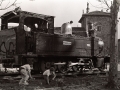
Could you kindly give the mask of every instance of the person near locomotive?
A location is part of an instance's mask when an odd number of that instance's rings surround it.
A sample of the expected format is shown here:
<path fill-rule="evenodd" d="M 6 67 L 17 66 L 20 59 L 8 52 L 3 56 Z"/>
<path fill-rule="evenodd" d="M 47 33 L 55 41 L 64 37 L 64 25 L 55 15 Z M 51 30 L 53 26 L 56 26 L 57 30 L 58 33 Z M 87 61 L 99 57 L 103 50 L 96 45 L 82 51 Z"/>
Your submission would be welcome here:
<path fill-rule="evenodd" d="M 20 81 L 19 80 L 19 85 L 28 85 L 29 84 L 28 81 L 29 78 L 32 79 L 31 72 L 31 68 L 29 64 L 27 63 L 23 65 L 19 68 L 19 69 L 21 76 L 22 77 Z"/>
<path fill-rule="evenodd" d="M 56 78 L 55 69 L 54 67 L 50 67 L 50 69 L 48 69 L 43 72 L 43 76 L 46 83 L 49 85 L 51 80 L 54 80 Z"/>

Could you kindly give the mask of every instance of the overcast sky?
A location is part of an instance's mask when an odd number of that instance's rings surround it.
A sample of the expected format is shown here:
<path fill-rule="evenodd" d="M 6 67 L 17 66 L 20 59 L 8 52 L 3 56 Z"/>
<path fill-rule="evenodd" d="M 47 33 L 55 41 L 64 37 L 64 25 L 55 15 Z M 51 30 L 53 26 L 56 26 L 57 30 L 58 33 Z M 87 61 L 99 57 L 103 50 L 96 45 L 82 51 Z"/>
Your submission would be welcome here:
<path fill-rule="evenodd" d="M 50 15 L 55 16 L 55 28 L 56 26 L 60 26 L 65 22 L 69 22 L 71 19 L 74 23 L 73 24 L 74 27 L 81 26 L 78 23 L 78 22 L 82 15 L 84 9 L 84 13 L 86 13 L 87 2 L 89 2 L 90 13 L 92 11 L 99 10 L 103 10 L 104 11 L 106 10 L 102 8 L 107 8 L 102 4 L 97 1 L 99 0 L 18 0 L 17 3 L 18 3 L 17 6 L 20 6 L 22 10 L 36 13 Z M 16 7 L 12 7 L 8 9 L 3 11 L 0 11 L 2 13 L 0 13 L 1 15 L 7 11 L 12 10 Z M 4 3 L 2 7 L 5 7 L 3 6 L 7 3 Z M 120 31 L 119 33 L 119 39 L 120 37 Z M 6 2 L 9 1 L 9 0 L 6 0 Z M 120 23 L 117 25 L 120 26 Z M 13 1 L 15 0 L 10 0 L 12 1 Z"/>

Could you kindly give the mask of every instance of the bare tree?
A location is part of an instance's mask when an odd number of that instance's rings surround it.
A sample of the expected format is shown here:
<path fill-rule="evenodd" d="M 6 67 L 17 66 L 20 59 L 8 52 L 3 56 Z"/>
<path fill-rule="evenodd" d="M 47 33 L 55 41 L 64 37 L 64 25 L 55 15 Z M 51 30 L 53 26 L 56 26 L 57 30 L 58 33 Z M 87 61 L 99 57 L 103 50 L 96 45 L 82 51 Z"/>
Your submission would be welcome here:
<path fill-rule="evenodd" d="M 117 71 L 118 67 L 118 37 L 117 39 L 118 33 L 117 26 L 118 22 L 117 18 L 118 16 L 119 6 L 117 2 L 117 0 L 113 0 L 113 3 L 111 9 L 111 25 L 112 23 L 111 30 L 111 36 L 110 40 L 111 38 L 110 45 L 110 64 L 109 73 L 108 82 L 108 86 L 112 88 L 118 88 L 118 69 Z"/>
<path fill-rule="evenodd" d="M 0 0 L 0 10 L 4 10 L 10 8 L 11 6 L 15 6 L 15 5 L 17 1 L 18 0 Z M 3 5 L 4 4 L 4 8 L 3 6 L 2 8 Z M 6 3 L 5 5 L 4 3 Z"/>
<path fill-rule="evenodd" d="M 116 89 L 117 88 L 118 90 L 118 69 L 117 71 L 118 67 L 118 37 L 117 39 L 118 33 L 117 26 L 118 22 L 117 18 L 119 9 L 119 6 L 117 2 L 119 0 L 113 0 L 113 5 L 112 3 L 111 7 L 109 6 L 107 2 L 109 0 L 98 0 L 98 1 L 103 3 L 106 4 L 109 9 L 111 9 L 111 13 L 110 11 L 111 17 L 111 29 L 110 33 L 111 31 L 110 42 L 110 63 L 109 74 L 107 87 Z"/>

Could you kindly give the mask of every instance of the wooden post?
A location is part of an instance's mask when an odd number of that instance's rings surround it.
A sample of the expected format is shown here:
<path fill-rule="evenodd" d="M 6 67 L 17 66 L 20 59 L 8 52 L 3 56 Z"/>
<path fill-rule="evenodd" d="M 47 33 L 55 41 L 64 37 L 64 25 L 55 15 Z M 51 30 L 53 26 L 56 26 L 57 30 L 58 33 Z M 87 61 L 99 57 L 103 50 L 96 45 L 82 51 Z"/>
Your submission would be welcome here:
<path fill-rule="evenodd" d="M 113 0 L 113 4 L 111 8 L 111 27 L 112 25 L 111 30 L 111 34 L 110 41 L 111 39 L 110 44 L 110 65 L 109 72 L 108 83 L 108 87 L 113 88 L 118 88 L 118 40 L 117 35 L 118 37 L 117 24 L 117 19 L 119 7 L 116 0 Z"/>

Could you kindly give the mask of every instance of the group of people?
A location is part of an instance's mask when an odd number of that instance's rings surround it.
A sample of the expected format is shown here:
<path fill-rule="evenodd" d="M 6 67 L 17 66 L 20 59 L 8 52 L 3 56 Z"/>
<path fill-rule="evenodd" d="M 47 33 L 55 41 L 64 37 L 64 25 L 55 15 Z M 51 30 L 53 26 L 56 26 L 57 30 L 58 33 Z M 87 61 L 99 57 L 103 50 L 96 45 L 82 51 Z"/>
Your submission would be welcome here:
<path fill-rule="evenodd" d="M 29 64 L 27 62 L 26 64 L 21 66 L 19 69 L 21 76 L 22 77 L 19 83 L 19 85 L 29 85 L 28 80 L 29 79 L 34 79 L 31 74 L 31 68 Z M 45 81 L 48 85 L 50 85 L 50 81 L 55 79 L 56 77 L 55 70 L 53 66 L 51 66 L 51 67 L 43 72 L 43 76 Z"/>

